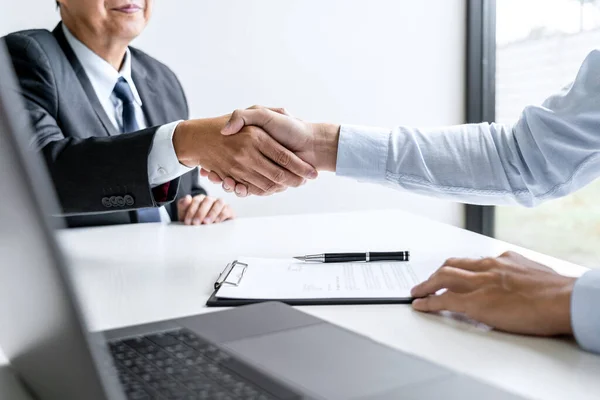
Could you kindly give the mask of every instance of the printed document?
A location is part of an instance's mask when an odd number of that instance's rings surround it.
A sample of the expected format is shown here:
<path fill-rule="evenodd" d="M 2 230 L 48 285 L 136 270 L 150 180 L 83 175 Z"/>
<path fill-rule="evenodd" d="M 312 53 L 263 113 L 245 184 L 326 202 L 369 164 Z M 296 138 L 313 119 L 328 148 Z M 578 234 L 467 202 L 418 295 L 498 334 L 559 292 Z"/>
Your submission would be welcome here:
<path fill-rule="evenodd" d="M 228 277 L 217 293 L 217 298 L 234 299 L 304 299 L 317 298 L 321 299 L 368 298 L 410 298 L 410 289 L 428 277 L 432 271 L 427 272 L 415 270 L 412 262 L 381 262 L 323 263 L 305 263 L 292 259 L 239 258 L 238 262 L 245 263 L 247 267 L 236 265 L 231 271 Z"/>

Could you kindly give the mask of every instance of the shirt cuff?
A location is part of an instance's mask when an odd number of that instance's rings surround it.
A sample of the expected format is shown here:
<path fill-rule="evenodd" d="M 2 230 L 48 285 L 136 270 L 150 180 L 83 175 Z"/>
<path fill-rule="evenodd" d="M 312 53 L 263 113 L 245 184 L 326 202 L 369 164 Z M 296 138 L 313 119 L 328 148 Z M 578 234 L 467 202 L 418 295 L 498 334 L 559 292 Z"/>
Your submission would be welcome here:
<path fill-rule="evenodd" d="M 389 129 L 381 128 L 365 127 L 342 125 L 340 131 L 336 169 L 336 174 L 339 176 L 351 177 L 359 180 L 382 182 L 386 180 L 387 164 L 389 144 L 391 132 Z"/>
<path fill-rule="evenodd" d="M 600 308 L 597 307 L 600 305 L 600 270 L 593 270 L 587 272 L 578 279 L 574 286 L 571 301 L 571 321 L 574 335 L 579 345 L 585 350 L 600 354 Z"/>
<path fill-rule="evenodd" d="M 192 170 L 193 168 L 188 167 L 180 163 L 176 155 L 172 139 L 175 129 L 181 121 L 177 121 L 159 127 L 155 134 L 151 150 L 148 157 L 148 171 L 149 183 L 152 188 L 171 181 Z"/>

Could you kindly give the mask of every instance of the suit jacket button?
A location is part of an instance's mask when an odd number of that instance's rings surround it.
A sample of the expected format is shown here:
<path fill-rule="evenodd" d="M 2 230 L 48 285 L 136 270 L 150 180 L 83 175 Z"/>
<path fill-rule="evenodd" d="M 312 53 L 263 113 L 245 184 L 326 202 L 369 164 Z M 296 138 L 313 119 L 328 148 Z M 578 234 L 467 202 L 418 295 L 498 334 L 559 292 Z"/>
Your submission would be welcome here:
<path fill-rule="evenodd" d="M 132 206 L 134 203 L 134 199 L 131 195 L 127 195 L 123 197 L 125 198 L 124 199 L 125 205 L 130 206 Z"/>
<path fill-rule="evenodd" d="M 116 196 L 112 196 L 111 195 L 110 200 L 112 206 L 116 206 L 118 205 L 117 202 L 117 198 Z"/>
<path fill-rule="evenodd" d="M 121 207 L 125 206 L 125 201 L 123 197 L 121 196 L 117 196 L 117 204 L 120 208 Z"/>
<path fill-rule="evenodd" d="M 112 205 L 109 198 L 107 197 L 103 197 L 102 199 L 102 203 L 104 207 L 109 208 L 113 207 L 112 206 Z"/>

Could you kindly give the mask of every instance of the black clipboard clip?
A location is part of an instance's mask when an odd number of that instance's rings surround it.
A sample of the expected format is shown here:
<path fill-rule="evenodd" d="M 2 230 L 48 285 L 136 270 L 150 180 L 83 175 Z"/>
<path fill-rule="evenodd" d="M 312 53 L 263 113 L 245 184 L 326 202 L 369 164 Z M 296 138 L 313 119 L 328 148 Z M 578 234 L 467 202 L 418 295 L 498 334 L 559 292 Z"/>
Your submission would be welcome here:
<path fill-rule="evenodd" d="M 225 284 L 234 286 L 238 286 L 242 280 L 248 266 L 247 264 L 239 262 L 236 260 L 227 265 L 225 269 L 222 271 L 214 284 L 215 291 Z M 234 276 L 233 275 L 232 279 L 229 278 L 233 270 L 238 266 L 242 267 L 241 271 Z"/>

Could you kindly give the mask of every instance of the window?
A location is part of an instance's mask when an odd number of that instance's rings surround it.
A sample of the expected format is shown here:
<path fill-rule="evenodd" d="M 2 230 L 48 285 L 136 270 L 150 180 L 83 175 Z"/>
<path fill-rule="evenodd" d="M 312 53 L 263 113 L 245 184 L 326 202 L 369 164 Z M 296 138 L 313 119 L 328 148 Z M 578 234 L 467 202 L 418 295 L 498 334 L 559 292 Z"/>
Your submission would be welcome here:
<path fill-rule="evenodd" d="M 527 104 L 539 104 L 546 98 L 574 79 L 580 65 L 591 49 L 600 48 L 600 1 L 578 0 L 501 0 L 496 2 L 496 121 L 500 123 L 513 123 Z M 582 190 L 565 198 L 545 203 L 533 209 L 518 207 L 497 207 L 495 214 L 495 236 L 503 240 L 590 267 L 600 267 L 600 179 Z"/>

